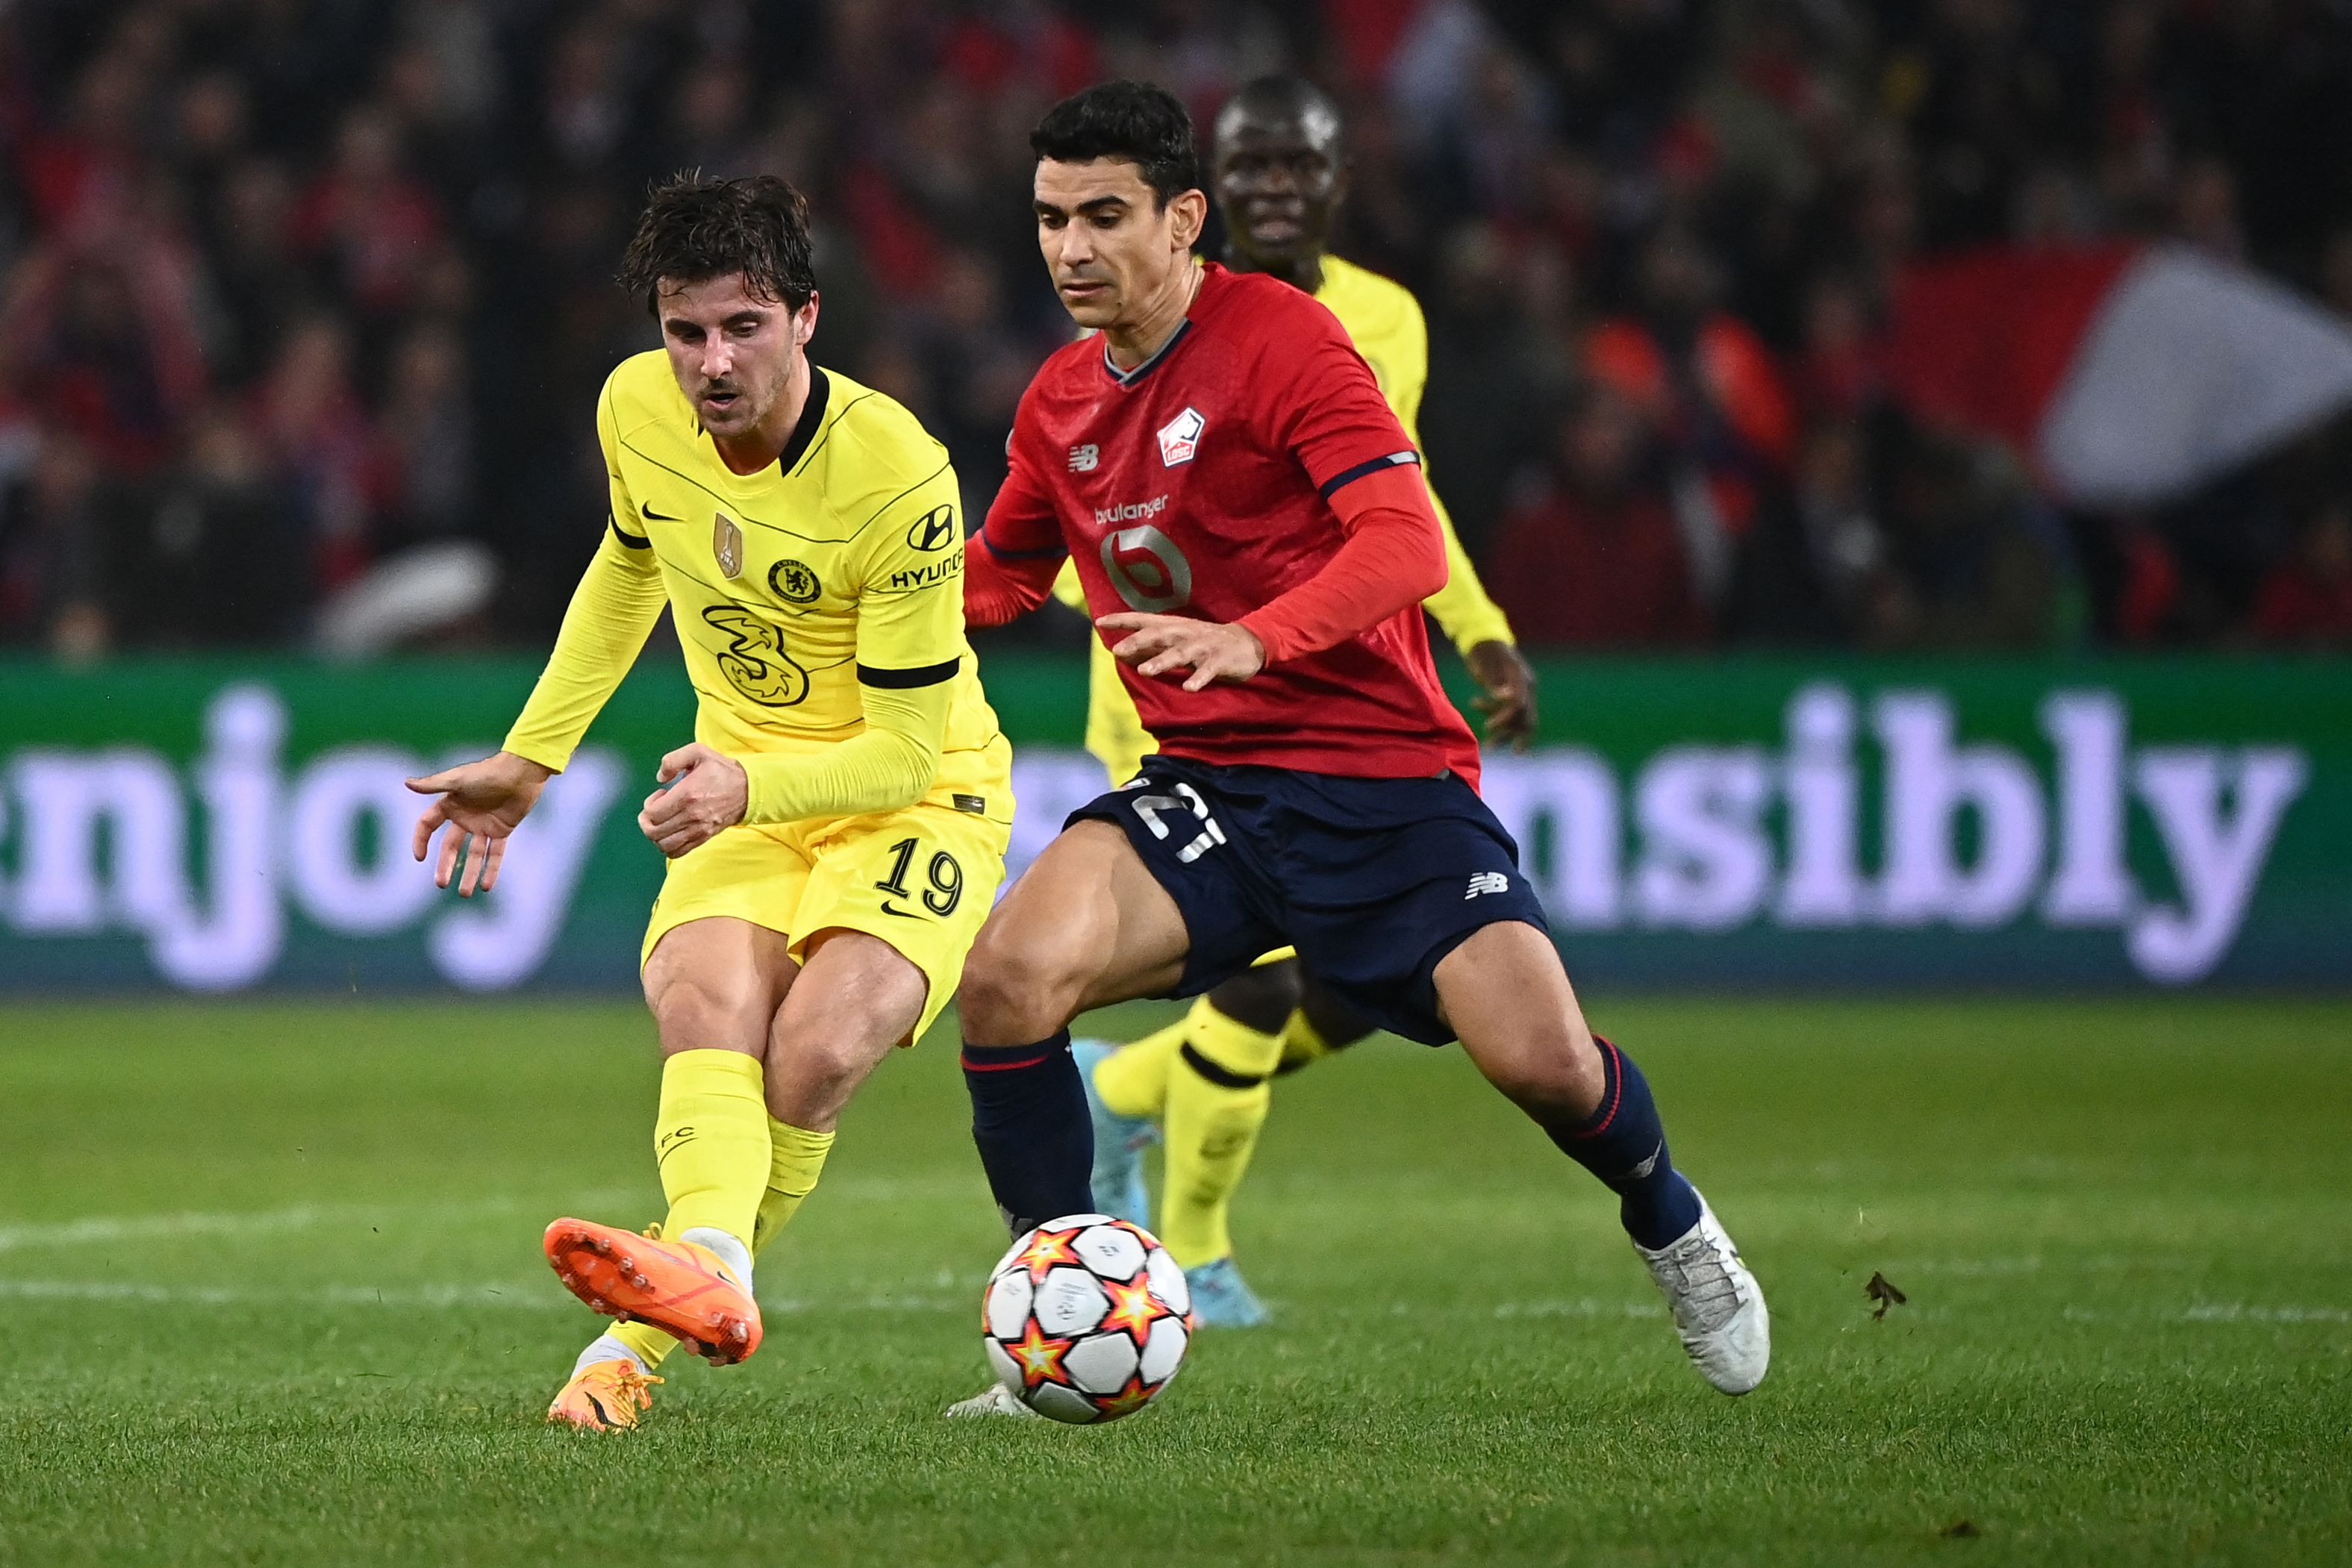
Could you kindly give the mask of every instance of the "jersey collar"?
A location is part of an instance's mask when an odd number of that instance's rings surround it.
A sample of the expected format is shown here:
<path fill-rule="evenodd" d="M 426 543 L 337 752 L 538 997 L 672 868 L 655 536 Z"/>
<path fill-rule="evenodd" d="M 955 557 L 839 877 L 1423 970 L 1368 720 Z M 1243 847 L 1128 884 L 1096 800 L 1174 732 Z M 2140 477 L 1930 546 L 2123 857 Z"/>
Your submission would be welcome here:
<path fill-rule="evenodd" d="M 809 365 L 810 383 L 803 407 L 792 436 L 776 461 L 779 476 L 789 476 L 809 449 L 823 424 L 828 401 L 829 379 L 822 369 L 812 361 Z"/>
<path fill-rule="evenodd" d="M 1151 355 L 1130 370 L 1122 371 L 1112 361 L 1107 339 L 1103 346 L 1101 362 L 1106 372 L 1122 388 L 1131 388 L 1168 358 L 1192 329 L 1193 321 L 1188 315 L 1164 344 Z"/>

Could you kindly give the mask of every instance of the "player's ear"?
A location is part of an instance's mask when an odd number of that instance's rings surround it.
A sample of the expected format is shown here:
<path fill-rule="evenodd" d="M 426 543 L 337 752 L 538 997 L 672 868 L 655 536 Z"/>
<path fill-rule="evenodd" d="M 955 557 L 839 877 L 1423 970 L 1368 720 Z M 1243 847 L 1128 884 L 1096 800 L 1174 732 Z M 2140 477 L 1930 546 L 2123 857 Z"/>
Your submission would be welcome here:
<path fill-rule="evenodd" d="M 1196 188 L 1178 193 L 1170 200 L 1172 238 L 1181 248 L 1189 251 L 1198 241 L 1205 226 L 1208 198 L 1204 192 Z"/>
<path fill-rule="evenodd" d="M 804 348 L 813 340 L 819 314 L 819 294 L 813 290 L 803 307 L 793 314 L 793 333 L 795 346 Z"/>

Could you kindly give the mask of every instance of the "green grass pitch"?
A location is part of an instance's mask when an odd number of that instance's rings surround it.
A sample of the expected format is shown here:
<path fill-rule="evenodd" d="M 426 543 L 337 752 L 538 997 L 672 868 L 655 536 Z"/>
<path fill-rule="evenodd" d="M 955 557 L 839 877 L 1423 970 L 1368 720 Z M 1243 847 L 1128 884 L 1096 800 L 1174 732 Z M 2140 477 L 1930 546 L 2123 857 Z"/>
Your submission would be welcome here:
<path fill-rule="evenodd" d="M 2346 1563 L 2352 1540 L 2352 1003 L 2157 999 L 2071 1002 L 1601 1002 L 1595 1020 L 1640 1055 L 1658 1089 L 1682 1163 L 1709 1192 L 1768 1287 L 1777 1334 L 1770 1381 L 1742 1401 L 1715 1396 L 1690 1372 L 1601 1193 L 1479 1083 L 1461 1056 L 1380 1041 L 1283 1084 L 1236 1226 L 1250 1275 L 1280 1312 L 1269 1330 L 1204 1334 L 1161 1406 L 1108 1429 L 941 1421 L 940 1407 L 982 1385 L 977 1287 L 1003 1243 L 979 1177 L 948 1034 L 888 1062 L 851 1112 L 826 1181 L 761 1270 L 767 1347 L 742 1369 L 676 1364 L 645 1429 L 604 1438 L 544 1427 L 541 1412 L 592 1325 L 536 1256 L 541 1226 L 561 1211 L 640 1223 L 656 1211 L 648 1125 L 656 1072 L 642 1013 L 623 1005 L 12 1006 L 0 1011 L 0 1563 L 792 1564 Z M 1863 1287 L 1877 1271 L 1910 1298 L 1876 1322 Z"/>

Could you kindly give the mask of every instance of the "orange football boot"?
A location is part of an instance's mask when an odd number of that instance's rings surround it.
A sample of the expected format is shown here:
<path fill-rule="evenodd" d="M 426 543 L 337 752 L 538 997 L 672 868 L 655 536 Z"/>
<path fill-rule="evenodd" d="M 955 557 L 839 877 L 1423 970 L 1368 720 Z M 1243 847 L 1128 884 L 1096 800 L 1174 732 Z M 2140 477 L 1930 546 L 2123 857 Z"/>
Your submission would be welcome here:
<path fill-rule="evenodd" d="M 710 1250 L 694 1243 L 661 1239 L 568 1217 L 552 1222 L 543 1237 L 546 1255 L 566 1287 L 593 1310 L 625 1322 L 641 1322 L 667 1333 L 716 1366 L 742 1362 L 759 1347 L 763 1333 L 758 1304 Z"/>
<path fill-rule="evenodd" d="M 633 1429 L 639 1424 L 639 1413 L 651 1407 L 650 1385 L 664 1381 L 641 1371 L 635 1363 L 625 1357 L 594 1363 L 576 1373 L 560 1392 L 546 1414 L 549 1423 L 566 1423 L 586 1431 Z"/>

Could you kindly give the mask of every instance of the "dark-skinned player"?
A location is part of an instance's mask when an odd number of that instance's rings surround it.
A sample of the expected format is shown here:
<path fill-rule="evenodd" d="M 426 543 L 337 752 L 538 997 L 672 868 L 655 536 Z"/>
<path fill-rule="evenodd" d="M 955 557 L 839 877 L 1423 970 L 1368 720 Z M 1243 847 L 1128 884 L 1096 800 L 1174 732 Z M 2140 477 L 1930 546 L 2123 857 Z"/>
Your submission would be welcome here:
<path fill-rule="evenodd" d="M 1156 1138 L 1165 1143 L 1158 1234 L 1186 1270 L 1201 1321 L 1221 1326 L 1253 1326 L 1267 1314 L 1234 1265 L 1228 1215 L 1270 1107 L 1269 1079 L 1356 1043 L 1372 1027 L 1283 952 L 1197 999 L 1182 1019 L 1129 1046 L 1086 1039 L 1075 1048 L 1096 1117 L 1095 1192 L 1106 1210 L 1140 1224 L 1149 1223 L 1140 1154 Z M 1413 442 L 1428 364 L 1427 332 L 1420 305 L 1404 287 L 1328 253 L 1347 181 L 1341 114 L 1328 95 L 1298 77 L 1271 77 L 1248 83 L 1216 118 L 1212 189 L 1225 223 L 1224 267 L 1236 273 L 1265 273 L 1311 295 L 1330 310 L 1371 369 L 1383 396 Z M 1535 675 L 1516 647 L 1505 615 L 1486 592 L 1434 490 L 1430 498 L 1444 533 L 1449 580 L 1424 603 L 1480 685 L 1487 740 L 1524 747 L 1536 727 Z M 1094 643 L 1087 744 L 1118 785 L 1134 777 L 1156 747 L 1117 674 L 1116 662 L 1099 639 Z M 1076 570 L 1066 568 L 1055 590 L 1066 603 L 1080 603 Z"/>

